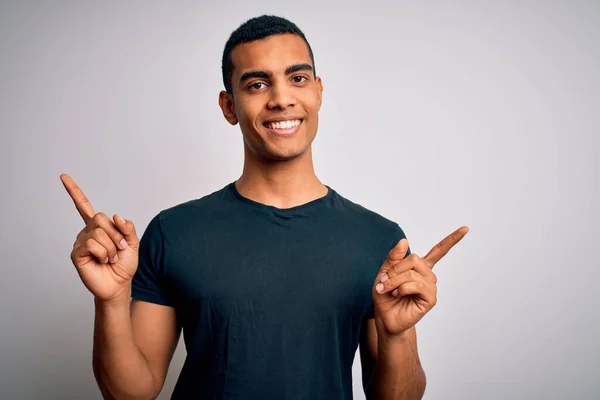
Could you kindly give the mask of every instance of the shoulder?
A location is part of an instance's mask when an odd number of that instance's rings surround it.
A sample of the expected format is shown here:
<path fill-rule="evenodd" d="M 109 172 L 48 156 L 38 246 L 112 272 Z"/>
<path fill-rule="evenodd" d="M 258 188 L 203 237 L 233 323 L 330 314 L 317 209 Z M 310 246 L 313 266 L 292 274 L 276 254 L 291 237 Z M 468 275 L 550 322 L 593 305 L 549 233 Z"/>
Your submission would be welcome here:
<path fill-rule="evenodd" d="M 195 229 L 205 224 L 199 224 L 199 222 L 206 222 L 219 217 L 219 215 L 226 214 L 232 203 L 229 199 L 230 193 L 227 192 L 230 191 L 229 184 L 211 193 L 199 198 L 189 200 L 172 206 L 162 210 L 155 214 L 148 226 L 148 229 L 156 229 L 161 230 L 164 235 L 184 232 L 189 229 Z"/>
<path fill-rule="evenodd" d="M 386 231 L 393 231 L 399 228 L 399 224 L 398 223 L 367 207 L 354 201 L 353 201 L 334 190 L 333 197 L 336 204 L 336 209 L 345 217 L 352 219 L 366 227 L 375 228 Z"/>
<path fill-rule="evenodd" d="M 393 242 L 397 242 L 402 238 L 406 237 L 399 223 L 363 205 L 351 200 L 334 190 L 333 196 L 335 208 L 347 224 L 351 224 L 353 228 L 359 229 L 367 235 L 381 239 L 388 238 Z"/>

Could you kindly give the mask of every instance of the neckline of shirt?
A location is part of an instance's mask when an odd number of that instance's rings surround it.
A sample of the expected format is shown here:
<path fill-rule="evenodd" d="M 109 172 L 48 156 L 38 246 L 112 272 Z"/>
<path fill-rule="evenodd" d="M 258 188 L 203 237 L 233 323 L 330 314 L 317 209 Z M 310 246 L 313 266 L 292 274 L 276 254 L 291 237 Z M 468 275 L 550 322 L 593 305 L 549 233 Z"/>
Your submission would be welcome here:
<path fill-rule="evenodd" d="M 327 193 L 323 196 L 319 198 L 315 199 L 303 204 L 288 208 L 280 208 L 255 201 L 243 196 L 237 189 L 234 181 L 228 185 L 230 190 L 238 200 L 242 202 L 257 208 L 265 210 L 274 211 L 281 213 L 290 213 L 294 212 L 303 211 L 312 208 L 328 201 L 333 195 L 334 190 L 327 185 L 323 185 L 328 189 Z"/>

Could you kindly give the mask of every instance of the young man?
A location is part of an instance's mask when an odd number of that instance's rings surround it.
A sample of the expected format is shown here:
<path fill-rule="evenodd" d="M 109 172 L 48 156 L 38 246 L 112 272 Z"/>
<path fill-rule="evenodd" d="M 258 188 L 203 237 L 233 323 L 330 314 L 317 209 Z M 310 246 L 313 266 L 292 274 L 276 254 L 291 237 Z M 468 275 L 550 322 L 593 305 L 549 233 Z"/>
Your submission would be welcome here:
<path fill-rule="evenodd" d="M 417 352 L 415 324 L 436 303 L 436 279 L 431 267 L 466 234 L 466 226 L 454 232 L 423 258 L 410 253 L 404 233 L 397 224 L 350 201 L 319 181 L 313 169 L 311 144 L 316 135 L 323 83 L 316 73 L 313 54 L 304 34 L 292 23 L 279 17 L 263 16 L 249 20 L 232 33 L 225 47 L 222 66 L 225 89 L 218 98 L 225 120 L 240 125 L 244 142 L 244 168 L 240 178 L 212 194 L 161 211 L 152 219 L 139 242 L 132 222 L 96 213 L 74 181 L 65 174 L 60 177 L 86 223 L 75 242 L 71 256 L 84 284 L 95 297 L 94 373 L 105 398 L 128 399 L 152 399 L 160 393 L 181 330 L 188 355 L 171 398 L 178 399 L 352 399 L 351 367 L 357 348 L 360 344 L 364 389 L 369 399 L 417 399 L 424 393 L 425 379 Z"/>

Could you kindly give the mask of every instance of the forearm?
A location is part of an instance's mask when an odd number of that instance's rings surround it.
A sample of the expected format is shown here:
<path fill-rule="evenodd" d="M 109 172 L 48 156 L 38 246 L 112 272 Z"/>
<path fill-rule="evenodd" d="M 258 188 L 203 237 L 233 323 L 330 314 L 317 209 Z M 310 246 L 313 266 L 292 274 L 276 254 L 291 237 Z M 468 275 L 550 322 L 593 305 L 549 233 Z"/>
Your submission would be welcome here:
<path fill-rule="evenodd" d="M 157 385 L 147 362 L 135 343 L 131 321 L 129 293 L 125 296 L 109 303 L 95 300 L 95 313 L 93 360 L 94 374 L 103 396 L 107 399 L 151 399 L 157 395 Z"/>
<path fill-rule="evenodd" d="M 392 339 L 378 338 L 377 356 L 374 375 L 371 388 L 372 398 L 378 400 L 406 400 L 421 399 L 424 393 L 426 380 L 424 372 L 421 366 L 417 350 L 416 341 L 408 332 L 400 336 Z"/>

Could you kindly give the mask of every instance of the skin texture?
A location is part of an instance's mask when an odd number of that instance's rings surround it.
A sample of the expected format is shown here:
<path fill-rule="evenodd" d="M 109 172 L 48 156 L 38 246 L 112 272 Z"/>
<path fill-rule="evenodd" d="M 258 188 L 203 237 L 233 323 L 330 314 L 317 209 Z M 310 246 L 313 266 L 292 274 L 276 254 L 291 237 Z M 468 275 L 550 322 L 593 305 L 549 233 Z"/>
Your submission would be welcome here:
<path fill-rule="evenodd" d="M 222 91 L 219 95 L 219 105 L 226 121 L 241 128 L 244 150 L 244 168 L 235 184 L 240 194 L 252 200 L 280 208 L 294 207 L 325 196 L 328 190 L 315 174 L 311 146 L 316 137 L 323 92 L 322 79 L 314 76 L 307 46 L 300 37 L 289 33 L 239 45 L 233 49 L 232 93 Z M 104 398 L 155 398 L 161 391 L 181 331 L 173 308 L 130 299 L 132 278 L 137 268 L 139 241 L 133 223 L 114 215 L 112 219 L 102 213 L 97 213 L 76 183 L 65 173 L 61 179 L 85 225 L 74 242 L 71 258 L 83 283 L 94 296 L 96 309 L 94 336 L 94 373 Z M 364 389 L 369 399 L 413 399 L 422 397 L 425 387 L 425 377 L 418 358 L 415 324 L 436 304 L 437 280 L 431 268 L 467 233 L 468 228 L 462 227 L 438 244 L 423 258 L 413 255 L 405 257 L 408 242 L 403 240 L 389 253 L 373 285 L 373 298 L 376 318 L 365 321 L 360 344 Z M 268 120 L 303 119 L 299 129 L 292 135 L 277 134 L 264 125 Z"/>

